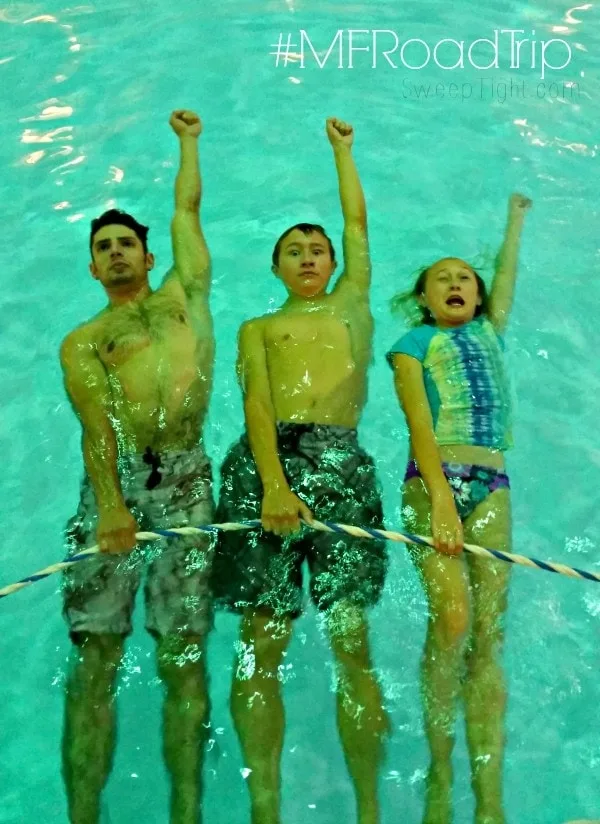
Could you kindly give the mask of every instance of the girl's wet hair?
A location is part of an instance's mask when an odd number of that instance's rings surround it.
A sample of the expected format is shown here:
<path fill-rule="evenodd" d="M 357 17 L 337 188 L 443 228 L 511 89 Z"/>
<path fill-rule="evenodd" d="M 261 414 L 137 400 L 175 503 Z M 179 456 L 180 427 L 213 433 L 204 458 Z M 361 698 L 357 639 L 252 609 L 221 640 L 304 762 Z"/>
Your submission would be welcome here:
<path fill-rule="evenodd" d="M 435 325 L 435 320 L 428 308 L 419 302 L 419 298 L 424 294 L 427 276 L 433 264 L 422 269 L 417 273 L 416 282 L 410 291 L 397 294 L 390 301 L 391 309 L 394 314 L 404 314 L 408 320 L 411 326 L 425 325 Z M 485 282 L 478 272 L 469 266 L 474 275 L 478 286 L 478 293 L 482 300 L 481 304 L 475 308 L 475 317 L 488 314 L 489 308 L 489 299 Z"/>
<path fill-rule="evenodd" d="M 335 251 L 330 239 L 321 225 L 308 223 L 298 223 L 286 230 L 278 239 L 273 250 L 272 257 L 272 262 L 274 266 L 278 266 L 281 246 L 286 237 L 295 230 L 298 230 L 307 236 L 315 232 L 321 234 L 327 241 L 332 262 L 335 262 Z"/>
<path fill-rule="evenodd" d="M 89 244 L 91 253 L 93 248 L 93 240 L 96 233 L 105 226 L 112 225 L 123 225 L 135 232 L 141 243 L 146 254 L 147 252 L 147 236 L 149 231 L 149 227 L 142 225 L 131 215 L 119 209 L 110 209 L 91 222 Z"/>

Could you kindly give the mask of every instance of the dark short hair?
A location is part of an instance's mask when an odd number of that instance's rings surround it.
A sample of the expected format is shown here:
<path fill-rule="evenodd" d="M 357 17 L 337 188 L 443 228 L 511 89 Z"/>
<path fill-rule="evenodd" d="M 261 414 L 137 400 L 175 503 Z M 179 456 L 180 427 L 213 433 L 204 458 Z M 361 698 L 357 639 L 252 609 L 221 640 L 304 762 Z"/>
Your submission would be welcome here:
<path fill-rule="evenodd" d="M 147 236 L 149 231 L 149 227 L 142 225 L 132 216 L 124 211 L 117 209 L 110 209 L 98 217 L 91 221 L 90 237 L 89 242 L 91 253 L 93 248 L 93 240 L 96 233 L 102 228 L 109 225 L 123 225 L 134 231 L 142 244 L 145 253 L 147 253 Z"/>
<path fill-rule="evenodd" d="M 330 239 L 321 225 L 308 223 L 298 223 L 286 230 L 278 239 L 273 250 L 272 257 L 272 262 L 274 266 L 278 266 L 281 246 L 286 237 L 295 230 L 301 231 L 305 236 L 317 232 L 324 236 L 327 241 L 332 262 L 335 262 L 335 251 Z"/>

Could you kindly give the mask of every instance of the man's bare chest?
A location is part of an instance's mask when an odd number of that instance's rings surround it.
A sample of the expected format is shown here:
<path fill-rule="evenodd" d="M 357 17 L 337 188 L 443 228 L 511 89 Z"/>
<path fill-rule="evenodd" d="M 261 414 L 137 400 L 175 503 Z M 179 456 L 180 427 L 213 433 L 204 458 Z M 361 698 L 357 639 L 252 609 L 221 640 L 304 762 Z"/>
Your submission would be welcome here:
<path fill-rule="evenodd" d="M 149 356 L 155 353 L 165 356 L 178 354 L 184 356 L 194 351 L 196 341 L 185 302 L 170 297 L 162 296 L 149 298 L 137 304 L 124 306 L 111 310 L 102 316 L 96 335 L 98 354 L 107 367 L 115 367 L 144 352 Z"/>

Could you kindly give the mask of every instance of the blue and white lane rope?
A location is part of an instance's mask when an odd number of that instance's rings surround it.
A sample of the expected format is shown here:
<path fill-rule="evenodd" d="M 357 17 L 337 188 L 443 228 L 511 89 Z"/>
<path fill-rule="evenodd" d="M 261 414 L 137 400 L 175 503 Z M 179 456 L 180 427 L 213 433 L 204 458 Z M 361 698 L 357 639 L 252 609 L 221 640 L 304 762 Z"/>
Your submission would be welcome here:
<path fill-rule="evenodd" d="M 525 556 L 482 547 L 471 544 L 464 544 L 464 550 L 471 554 L 486 558 L 495 558 L 506 562 L 556 573 L 570 577 L 600 582 L 600 574 L 594 573 L 557 563 L 539 560 Z M 397 542 L 434 547 L 433 539 L 406 533 L 320 521 L 316 520 L 307 525 L 318 531 L 348 534 L 358 538 L 381 539 Z M 136 533 L 136 538 L 140 541 L 149 541 L 186 535 L 253 529 L 260 526 L 260 520 L 251 520 L 235 523 L 212 524 L 198 527 L 185 527 Z M 0 590 L 1 599 L 31 584 L 63 570 L 100 552 L 99 546 L 93 546 L 46 568 Z"/>

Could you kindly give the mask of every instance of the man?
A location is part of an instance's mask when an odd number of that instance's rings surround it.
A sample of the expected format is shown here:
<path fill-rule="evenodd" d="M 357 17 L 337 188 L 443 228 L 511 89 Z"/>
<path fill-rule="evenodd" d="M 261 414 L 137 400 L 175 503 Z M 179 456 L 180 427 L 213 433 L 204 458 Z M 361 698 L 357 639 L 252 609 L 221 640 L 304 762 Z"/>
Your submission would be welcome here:
<path fill-rule="evenodd" d="M 98 542 L 102 553 L 75 565 L 66 572 L 64 613 L 78 654 L 68 682 L 63 760 L 71 824 L 95 824 L 99 821 L 100 796 L 110 771 L 115 741 L 114 685 L 126 638 L 130 632 L 133 601 L 145 568 L 146 626 L 157 642 L 158 671 L 166 687 L 164 711 L 164 756 L 172 782 L 170 824 L 197 824 L 199 820 L 201 759 L 209 709 L 203 655 L 211 618 L 208 590 L 211 544 L 204 538 L 175 538 L 135 549 L 137 531 L 211 523 L 213 512 L 210 465 L 202 446 L 202 428 L 210 395 L 215 343 L 209 309 L 210 259 L 199 221 L 201 186 L 197 145 L 202 123 L 194 112 L 182 110 L 173 113 L 169 122 L 180 142 L 181 162 L 175 185 L 175 211 L 171 226 L 174 264 L 158 290 L 152 291 L 147 277 L 155 262 L 146 242 L 147 229 L 126 213 L 112 210 L 91 223 L 91 275 L 104 287 L 109 306 L 67 336 L 60 349 L 65 385 L 83 429 L 82 449 L 86 471 L 77 515 L 69 522 L 67 535 L 72 553 Z"/>
<path fill-rule="evenodd" d="M 257 533 L 225 533 L 215 555 L 214 578 L 215 595 L 223 606 L 243 613 L 239 659 L 232 687 L 232 712 L 247 767 L 253 824 L 280 824 L 280 763 L 284 731 L 284 714 L 277 672 L 291 637 L 292 619 L 300 614 L 302 605 L 302 563 L 309 560 L 312 598 L 324 617 L 337 665 L 338 726 L 350 775 L 355 787 L 359 824 L 378 823 L 377 779 L 387 721 L 370 659 L 364 608 L 377 602 L 385 579 L 386 559 L 383 543 L 311 531 L 305 527 L 299 538 L 300 520 L 325 519 L 381 527 L 383 516 L 373 463 L 357 442 L 356 427 L 366 400 L 373 327 L 369 304 L 370 271 L 365 201 L 351 151 L 353 132 L 349 125 L 331 118 L 326 125 L 337 168 L 344 221 L 344 272 L 331 293 L 326 290 L 336 266 L 334 248 L 321 226 L 300 223 L 285 232 L 274 247 L 272 271 L 285 285 L 289 298 L 278 311 L 249 321 L 240 330 L 238 372 L 244 396 L 246 434 L 223 461 L 218 520 L 235 521 L 261 516 L 264 529 Z"/>

